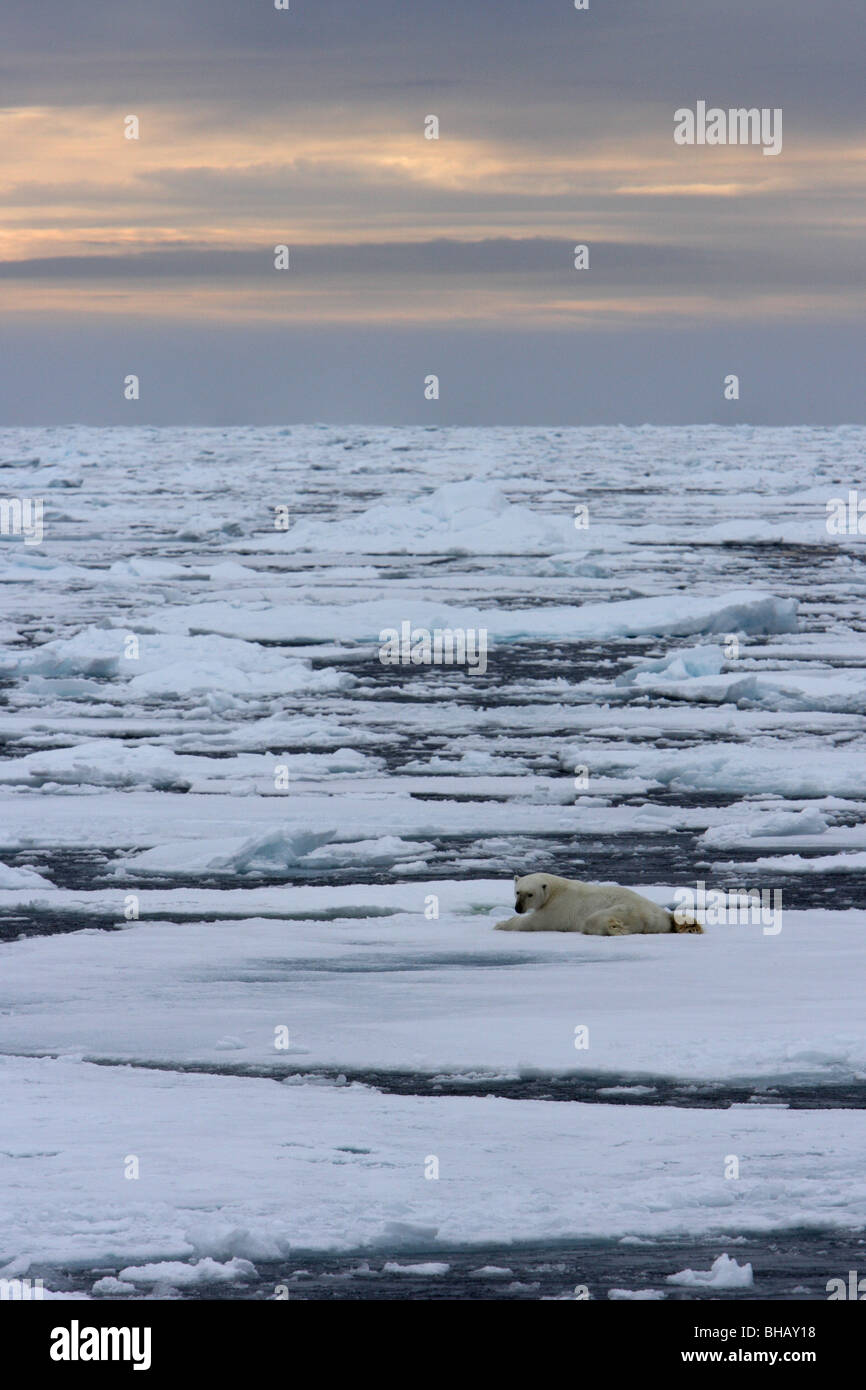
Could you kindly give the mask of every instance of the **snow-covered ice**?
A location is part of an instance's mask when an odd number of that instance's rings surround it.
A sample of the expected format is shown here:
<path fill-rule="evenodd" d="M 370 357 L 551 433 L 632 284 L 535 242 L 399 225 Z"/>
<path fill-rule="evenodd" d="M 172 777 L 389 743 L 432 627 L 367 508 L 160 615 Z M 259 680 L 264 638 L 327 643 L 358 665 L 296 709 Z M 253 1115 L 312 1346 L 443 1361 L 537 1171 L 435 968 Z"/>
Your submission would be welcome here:
<path fill-rule="evenodd" d="M 752 1266 L 748 1263 L 741 1265 L 734 1259 L 723 1252 L 708 1271 L 685 1270 L 668 1276 L 668 1283 L 679 1285 L 705 1287 L 724 1289 L 751 1287 L 754 1281 Z"/>
<path fill-rule="evenodd" d="M 467 1276 L 537 1298 L 503 1244 L 719 1236 L 709 1269 L 674 1265 L 652 1285 L 610 1288 L 611 1299 L 656 1299 L 708 1288 L 760 1292 L 761 1272 L 730 1257 L 742 1232 L 862 1231 L 866 932 L 866 676 L 863 641 L 864 537 L 827 534 L 825 504 L 861 480 L 866 429 L 511 429 L 93 429 L 0 430 L 4 492 L 45 498 L 43 544 L 0 543 L 0 903 L 1 1271 L 80 1270 L 92 1297 L 196 1295 L 219 1285 L 240 1295 L 288 1251 L 356 1251 L 406 1283 L 447 1281 L 458 1246 L 478 1247 Z M 709 925 L 703 937 L 592 938 L 494 933 L 511 908 L 511 876 L 535 869 L 628 884 L 667 905 L 681 888 L 780 890 L 785 905 L 778 935 L 751 924 Z M 487 630 L 488 672 L 470 676 L 459 666 L 384 666 L 378 657 L 382 631 L 410 627 Z"/>
<path fill-rule="evenodd" d="M 801 1111 L 749 1106 L 735 1110 L 559 1104 L 498 1098 L 389 1096 L 367 1086 L 287 1086 L 263 1079 L 102 1067 L 76 1060 L 6 1058 L 0 1065 L 4 1096 L 19 1118 L 19 1134 L 0 1157 L 3 1253 L 18 1256 L 17 1274 L 57 1264 L 82 1270 L 115 1265 L 123 1282 L 250 1276 L 247 1265 L 220 1271 L 199 1262 L 271 1262 L 293 1251 L 378 1249 L 404 1266 L 424 1262 L 411 1257 L 412 1248 L 583 1238 L 729 1233 L 863 1225 L 866 1202 L 860 1171 L 862 1124 L 857 1111 Z M 740 1180 L 726 1181 L 723 1158 L 734 1146 L 742 1156 Z M 139 1158 L 139 1180 L 125 1179 L 126 1156 Z M 439 1180 L 425 1179 L 426 1158 L 439 1157 Z M 184 1264 L 189 1273 L 158 1269 L 166 1263 Z M 402 1253 L 394 1257 L 396 1226 Z"/>

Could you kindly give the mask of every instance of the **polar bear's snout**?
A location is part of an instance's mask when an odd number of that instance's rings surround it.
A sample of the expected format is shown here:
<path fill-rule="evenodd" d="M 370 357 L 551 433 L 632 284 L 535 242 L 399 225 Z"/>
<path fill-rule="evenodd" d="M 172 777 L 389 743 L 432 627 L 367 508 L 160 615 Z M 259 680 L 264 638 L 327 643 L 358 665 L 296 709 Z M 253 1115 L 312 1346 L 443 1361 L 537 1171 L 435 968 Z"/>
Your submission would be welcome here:
<path fill-rule="evenodd" d="M 546 879 L 541 882 L 529 882 L 530 878 L 535 879 L 534 875 L 521 879 L 516 876 L 514 880 L 515 902 L 515 911 L 521 915 L 541 907 L 547 901 L 549 889 L 549 883 Z"/>

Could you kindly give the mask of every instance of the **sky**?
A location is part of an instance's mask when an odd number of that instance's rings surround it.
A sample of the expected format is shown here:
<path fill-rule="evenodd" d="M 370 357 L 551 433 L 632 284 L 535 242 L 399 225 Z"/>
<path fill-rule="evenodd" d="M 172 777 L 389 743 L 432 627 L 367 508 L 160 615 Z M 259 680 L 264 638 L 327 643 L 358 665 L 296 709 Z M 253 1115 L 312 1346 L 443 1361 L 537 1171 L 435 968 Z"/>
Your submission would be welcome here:
<path fill-rule="evenodd" d="M 296 422 L 469 424 L 864 423 L 865 85 L 861 76 L 866 12 L 861 0 L 590 0 L 586 11 L 565 0 L 295 0 L 279 11 L 272 0 L 45 0 L 5 9 L 0 24 L 0 352 L 0 424 L 288 424 Z M 783 150 L 769 157 L 756 145 L 676 145 L 675 111 L 707 106 L 782 109 Z M 589 247 L 589 268 L 574 269 L 575 245 Z M 124 399 L 127 375 L 139 377 L 139 400 Z M 274 268 L 277 245 L 289 246 L 289 269 Z M 728 375 L 739 377 L 739 400 L 724 398 Z M 439 377 L 439 399 L 425 399 L 425 378 Z M 438 117 L 439 139 L 425 139 L 425 119 Z M 125 139 L 126 117 L 138 117 L 138 139 Z"/>

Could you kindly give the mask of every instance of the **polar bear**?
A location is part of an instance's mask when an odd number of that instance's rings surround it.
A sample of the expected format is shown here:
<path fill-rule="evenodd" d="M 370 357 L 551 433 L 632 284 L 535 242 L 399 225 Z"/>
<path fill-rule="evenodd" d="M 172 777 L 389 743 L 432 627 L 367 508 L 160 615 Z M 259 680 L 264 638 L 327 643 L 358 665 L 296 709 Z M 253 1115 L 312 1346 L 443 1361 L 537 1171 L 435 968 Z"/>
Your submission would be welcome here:
<path fill-rule="evenodd" d="M 516 916 L 497 924 L 495 929 L 511 931 L 554 931 L 601 935 L 619 935 L 657 933 L 702 933 L 703 929 L 693 918 L 678 924 L 672 913 L 629 889 L 613 884 L 593 884 L 542 873 L 535 873 L 514 879 Z"/>

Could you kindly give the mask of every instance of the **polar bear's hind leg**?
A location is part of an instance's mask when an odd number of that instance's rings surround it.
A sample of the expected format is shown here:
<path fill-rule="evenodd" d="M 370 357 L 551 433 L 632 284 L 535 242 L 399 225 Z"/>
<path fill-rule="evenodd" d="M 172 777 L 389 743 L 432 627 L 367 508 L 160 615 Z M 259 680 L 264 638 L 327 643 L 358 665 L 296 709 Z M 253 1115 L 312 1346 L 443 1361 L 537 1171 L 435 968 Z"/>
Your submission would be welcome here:
<path fill-rule="evenodd" d="M 620 919 L 607 908 L 593 913 L 587 917 L 579 929 L 582 934 L 600 935 L 604 936 L 615 935 L 629 935 L 629 929 Z"/>
<path fill-rule="evenodd" d="M 671 932 L 682 934 L 704 934 L 704 929 L 695 919 L 690 917 L 679 922 L 676 913 L 671 913 Z"/>

